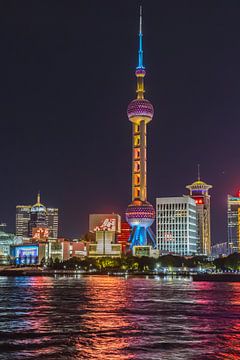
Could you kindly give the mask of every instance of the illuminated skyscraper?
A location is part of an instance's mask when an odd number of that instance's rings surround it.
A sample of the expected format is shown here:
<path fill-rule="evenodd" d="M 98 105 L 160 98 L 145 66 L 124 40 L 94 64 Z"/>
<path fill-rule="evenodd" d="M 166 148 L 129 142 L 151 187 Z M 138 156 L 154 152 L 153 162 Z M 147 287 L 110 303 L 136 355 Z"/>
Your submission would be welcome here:
<path fill-rule="evenodd" d="M 32 231 L 33 228 L 44 228 L 48 229 L 48 236 L 55 239 L 58 238 L 58 208 L 47 208 L 40 203 L 40 194 L 38 194 L 37 198 L 37 202 L 34 206 L 28 205 L 16 205 L 16 235 L 26 237 L 32 237 L 33 234 Z"/>
<path fill-rule="evenodd" d="M 57 239 L 58 237 L 58 216 L 59 218 L 58 212 L 58 208 L 47 208 L 47 225 L 49 232 L 49 237 L 52 238 Z"/>
<path fill-rule="evenodd" d="M 228 254 L 230 254 L 236 252 L 240 252 L 240 190 L 237 195 L 235 197 L 231 195 L 228 195 L 228 239 L 227 248 Z"/>
<path fill-rule="evenodd" d="M 155 212 L 153 207 L 147 200 L 147 181 L 146 177 L 147 173 L 147 145 L 146 141 L 147 133 L 147 125 L 152 119 L 154 112 L 152 104 L 144 98 L 144 79 L 146 72 L 143 63 L 143 50 L 142 41 L 143 37 L 142 28 L 142 11 L 140 7 L 139 45 L 138 58 L 138 65 L 135 72 L 137 79 L 137 98 L 129 103 L 127 111 L 128 117 L 132 124 L 132 201 L 126 211 L 126 220 L 132 228 L 131 238 L 130 236 L 131 247 L 136 246 L 143 246 L 147 245 L 147 233 L 148 233 L 155 247 L 155 238 L 150 228 L 155 218 Z"/>
<path fill-rule="evenodd" d="M 37 203 L 32 206 L 30 212 L 30 220 L 28 224 L 29 232 L 29 237 L 32 237 L 33 235 L 33 228 L 47 228 L 48 224 L 47 219 L 47 210 L 45 206 L 40 202 L 40 193 L 38 193 L 37 198 Z"/>
<path fill-rule="evenodd" d="M 198 232 L 197 253 L 203 255 L 207 255 L 207 256 L 211 255 L 211 239 L 210 216 L 210 196 L 207 191 L 213 187 L 200 180 L 200 172 L 198 175 L 198 180 L 189 185 L 185 187 L 190 190 L 190 195 L 195 201 L 197 208 L 197 216 Z"/>
<path fill-rule="evenodd" d="M 28 237 L 28 224 L 30 219 L 30 215 L 31 205 L 17 205 L 16 208 L 16 235 L 19 236 Z"/>

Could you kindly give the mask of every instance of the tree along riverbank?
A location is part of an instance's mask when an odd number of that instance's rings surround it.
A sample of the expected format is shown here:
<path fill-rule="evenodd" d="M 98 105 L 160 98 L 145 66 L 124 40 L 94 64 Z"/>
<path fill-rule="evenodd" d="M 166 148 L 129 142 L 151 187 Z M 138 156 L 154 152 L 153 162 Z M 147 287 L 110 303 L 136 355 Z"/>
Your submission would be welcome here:
<path fill-rule="evenodd" d="M 142 257 L 135 257 L 131 255 L 125 256 L 118 258 L 106 257 L 86 258 L 82 259 L 74 257 L 62 262 L 57 259 L 55 261 L 49 260 L 45 263 L 43 260 L 42 266 L 56 270 L 64 269 L 68 270 L 79 269 L 87 271 L 93 270 L 102 271 L 131 271 L 158 271 L 162 272 L 169 271 L 206 271 L 211 272 L 222 271 L 220 272 L 240 271 L 240 254 L 235 253 L 228 256 L 215 259 L 204 256 L 200 256 L 186 257 L 174 255 L 163 255 L 158 258 Z"/>

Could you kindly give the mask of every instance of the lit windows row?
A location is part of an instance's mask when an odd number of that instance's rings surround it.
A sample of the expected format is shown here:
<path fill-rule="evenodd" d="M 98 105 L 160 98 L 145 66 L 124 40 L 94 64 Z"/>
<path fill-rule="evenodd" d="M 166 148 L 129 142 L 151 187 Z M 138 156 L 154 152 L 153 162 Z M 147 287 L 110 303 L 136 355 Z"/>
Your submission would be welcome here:
<path fill-rule="evenodd" d="M 183 210 L 187 209 L 187 205 L 189 205 L 185 203 L 181 203 L 175 204 L 177 203 L 162 204 L 158 204 L 157 202 L 157 206 L 159 210 Z"/>

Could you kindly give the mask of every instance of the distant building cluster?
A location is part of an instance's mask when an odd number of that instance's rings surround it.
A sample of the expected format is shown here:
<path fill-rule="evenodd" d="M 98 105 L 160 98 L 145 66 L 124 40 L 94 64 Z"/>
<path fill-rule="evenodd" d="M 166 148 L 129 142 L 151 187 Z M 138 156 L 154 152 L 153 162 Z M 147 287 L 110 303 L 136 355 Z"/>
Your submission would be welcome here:
<path fill-rule="evenodd" d="M 211 219 L 209 190 L 213 187 L 199 179 L 187 187 L 189 194 L 178 197 L 160 197 L 156 199 L 156 247 L 148 243 L 131 246 L 131 240 L 134 229 L 118 214 L 89 214 L 89 222 L 88 235 L 82 239 L 67 239 L 58 236 L 59 221 L 58 216 L 58 208 L 47 207 L 41 203 L 40 193 L 37 197 L 37 202 L 33 205 L 16 205 L 16 230 L 15 234 L 6 233 L 5 224 L 0 224 L 0 264 L 33 265 L 42 264 L 57 260 L 62 261 L 67 260 L 73 257 L 118 257 L 131 253 L 135 256 L 143 256 L 156 257 L 160 255 L 169 254 L 184 256 L 202 255 L 207 256 L 224 256 L 236 252 L 240 252 L 240 192 L 236 196 L 228 195 L 227 202 L 227 220 L 228 230 L 227 241 L 220 243 L 211 246 Z"/>
<path fill-rule="evenodd" d="M 73 257 L 85 258 L 86 256 L 91 257 L 106 256 L 117 257 L 127 253 L 129 248 L 130 226 L 125 222 L 121 222 L 121 215 L 113 214 L 94 214 L 90 215 L 88 239 L 69 239 L 58 237 L 58 208 L 48 208 L 40 202 L 40 196 L 38 193 L 37 203 L 32 206 L 16 206 L 16 234 L 7 233 L 5 229 L 6 224 L 0 224 L 0 265 L 7 265 L 11 264 L 18 265 L 41 265 L 48 264 L 57 260 L 62 261 L 68 260 Z"/>
<path fill-rule="evenodd" d="M 58 208 L 47 207 L 41 203 L 40 194 L 37 195 L 37 202 L 33 205 L 16 205 L 16 234 L 10 234 L 5 232 L 5 224 L 0 225 L 0 264 L 31 265 L 45 264 L 56 260 L 63 261 L 76 256 L 83 257 L 87 255 L 86 250 L 86 244 L 78 239 L 70 240 L 58 237 L 58 228 L 59 224 L 58 213 Z"/>

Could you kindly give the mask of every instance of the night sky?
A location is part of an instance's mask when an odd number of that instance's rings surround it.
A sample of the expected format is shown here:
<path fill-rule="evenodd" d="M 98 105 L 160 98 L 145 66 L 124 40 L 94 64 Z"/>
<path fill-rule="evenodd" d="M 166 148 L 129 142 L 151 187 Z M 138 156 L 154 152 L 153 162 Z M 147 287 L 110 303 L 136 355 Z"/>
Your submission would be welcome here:
<path fill-rule="evenodd" d="M 115 212 L 122 214 L 131 199 L 131 126 L 126 114 L 127 105 L 135 96 L 136 83 L 134 73 L 137 61 L 139 1 L 83 1 L 8 1 L 0 1 L 0 105 L 1 133 L 0 220 L 8 223 L 8 231 L 15 231 L 15 205 L 35 203 L 37 190 L 41 191 L 43 204 L 60 208 L 60 233 L 67 237 L 78 237 L 88 230 L 88 213 Z M 148 193 L 150 202 L 155 203 L 155 197 L 186 195 L 185 185 L 192 183 L 197 178 L 197 164 L 201 163 L 201 178 L 212 185 L 212 242 L 217 243 L 226 240 L 226 198 L 228 193 L 234 194 L 240 186 L 240 20 L 240 1 L 152 1 L 143 1 L 144 60 L 147 71 L 145 84 L 147 97 L 154 105 L 155 115 L 148 127 Z"/>

